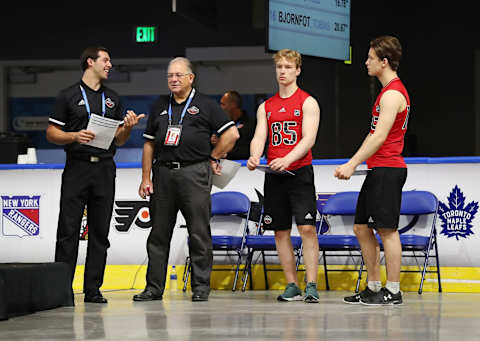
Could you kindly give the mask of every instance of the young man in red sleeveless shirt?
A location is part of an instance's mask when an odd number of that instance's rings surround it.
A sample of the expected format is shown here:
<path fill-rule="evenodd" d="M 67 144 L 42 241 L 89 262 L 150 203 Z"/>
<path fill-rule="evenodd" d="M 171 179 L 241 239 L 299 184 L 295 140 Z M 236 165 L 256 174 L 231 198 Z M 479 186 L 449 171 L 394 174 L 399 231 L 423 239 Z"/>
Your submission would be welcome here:
<path fill-rule="evenodd" d="M 366 161 L 369 171 L 359 195 L 353 229 L 359 241 L 368 274 L 368 284 L 366 289 L 358 294 L 344 298 L 344 303 L 372 305 L 402 304 L 402 296 L 399 285 L 402 250 L 398 230 L 397 232 L 401 203 L 402 189 L 407 177 L 407 169 L 402 154 L 410 109 L 410 99 L 405 87 L 398 77 L 397 72 L 402 52 L 401 45 L 397 38 L 390 36 L 382 36 L 371 41 L 366 64 L 369 76 L 374 76 L 379 80 L 383 87 L 373 107 L 370 132 L 359 149 L 348 162 L 336 168 L 334 176 L 340 179 L 349 179 L 357 166 Z M 384 248 L 387 276 L 387 284 L 383 288 L 380 279 L 380 248 L 372 229 L 375 229 L 381 238 Z"/>
<path fill-rule="evenodd" d="M 257 113 L 257 125 L 250 147 L 250 157 L 247 163 L 248 170 L 254 170 L 259 164 L 268 138 L 267 161 L 271 171 L 265 174 L 264 195 L 264 228 L 274 230 L 277 251 L 288 284 L 283 294 L 278 297 L 278 301 L 290 301 L 303 300 L 309 303 L 317 303 L 319 299 L 316 285 L 319 250 L 315 227 L 316 211 L 316 203 L 311 149 L 315 143 L 320 117 L 320 110 L 316 100 L 297 86 L 297 78 L 301 71 L 301 55 L 296 51 L 285 49 L 277 52 L 274 56 L 276 68 L 276 76 L 279 87 L 278 93 L 259 106 Z M 298 286 L 295 259 L 291 239 L 292 216 L 294 216 L 303 244 L 303 256 L 306 270 L 307 284 L 304 298 Z"/>

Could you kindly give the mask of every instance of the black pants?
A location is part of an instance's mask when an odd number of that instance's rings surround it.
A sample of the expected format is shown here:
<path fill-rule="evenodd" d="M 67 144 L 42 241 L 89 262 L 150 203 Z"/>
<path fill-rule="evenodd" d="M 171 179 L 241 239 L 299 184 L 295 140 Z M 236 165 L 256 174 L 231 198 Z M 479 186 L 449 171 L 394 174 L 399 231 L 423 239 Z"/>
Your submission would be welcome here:
<path fill-rule="evenodd" d="M 189 237 L 189 249 L 192 268 L 191 285 L 194 292 L 208 294 L 210 289 L 210 277 L 212 266 L 212 243 L 210 226 L 211 204 L 210 195 L 212 183 L 212 172 L 208 161 L 204 161 L 178 169 L 169 169 L 156 163 L 153 167 L 153 182 L 154 192 L 150 199 L 150 208 L 152 223 L 152 228 L 147 241 L 147 251 L 149 259 L 146 280 L 148 289 L 158 295 L 163 294 L 165 286 L 171 240 L 179 209 L 186 221 Z"/>
<path fill-rule="evenodd" d="M 73 282 L 78 252 L 81 223 L 85 205 L 87 205 L 88 243 L 84 277 L 84 292 L 88 293 L 99 289 L 103 283 L 107 252 L 109 245 L 108 236 L 113 206 L 115 187 L 116 167 L 112 158 L 93 163 L 86 161 L 67 158 L 62 177 L 60 208 L 55 255 L 55 261 L 69 264 L 71 278 Z"/>

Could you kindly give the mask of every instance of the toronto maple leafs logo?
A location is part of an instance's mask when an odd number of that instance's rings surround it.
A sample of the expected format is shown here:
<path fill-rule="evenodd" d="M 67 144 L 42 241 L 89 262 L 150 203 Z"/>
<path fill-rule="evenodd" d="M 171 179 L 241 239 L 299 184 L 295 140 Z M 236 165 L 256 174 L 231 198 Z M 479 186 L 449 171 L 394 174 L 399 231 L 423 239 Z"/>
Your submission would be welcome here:
<path fill-rule="evenodd" d="M 466 198 L 458 186 L 456 185 L 453 189 L 448 198 L 448 206 L 441 202 L 439 202 L 439 208 L 438 212 L 441 220 L 442 220 L 442 229 L 440 233 L 445 235 L 449 238 L 454 236 L 458 241 L 460 237 L 464 238 L 475 233 L 472 230 L 472 222 L 478 210 L 478 202 L 473 201 L 465 205 Z"/>

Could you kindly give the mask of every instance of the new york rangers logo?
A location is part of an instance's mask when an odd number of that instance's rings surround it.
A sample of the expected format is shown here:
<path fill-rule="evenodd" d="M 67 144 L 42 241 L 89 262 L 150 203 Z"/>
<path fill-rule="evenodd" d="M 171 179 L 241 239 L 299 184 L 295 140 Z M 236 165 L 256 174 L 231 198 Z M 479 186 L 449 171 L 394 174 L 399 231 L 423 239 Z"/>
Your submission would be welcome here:
<path fill-rule="evenodd" d="M 16 236 L 20 237 L 29 236 L 39 236 L 39 209 L 40 196 L 1 196 L 2 202 L 2 234 L 6 236 Z"/>
<path fill-rule="evenodd" d="M 458 241 L 460 237 L 464 238 L 475 233 L 472 230 L 472 222 L 478 210 L 478 202 L 473 201 L 465 205 L 465 197 L 457 185 L 453 189 L 448 198 L 448 206 L 441 202 L 439 202 L 439 211 L 438 209 L 439 216 L 442 221 L 442 229 L 440 233 L 445 235 L 449 238 L 454 236 Z"/>

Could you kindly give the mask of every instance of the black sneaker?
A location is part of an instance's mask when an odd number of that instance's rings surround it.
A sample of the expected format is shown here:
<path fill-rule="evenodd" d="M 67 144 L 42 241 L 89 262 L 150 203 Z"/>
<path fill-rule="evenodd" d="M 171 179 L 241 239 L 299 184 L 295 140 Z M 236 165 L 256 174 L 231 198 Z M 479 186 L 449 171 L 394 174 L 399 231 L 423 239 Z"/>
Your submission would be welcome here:
<path fill-rule="evenodd" d="M 357 294 L 350 296 L 344 297 L 343 302 L 349 304 L 360 304 L 361 302 L 361 298 L 363 297 L 367 297 L 377 294 L 373 291 L 367 286 L 367 288 L 361 292 Z"/>
<path fill-rule="evenodd" d="M 401 290 L 396 294 L 391 293 L 388 289 L 382 288 L 379 292 L 374 295 L 367 297 L 361 299 L 361 304 L 368 305 L 399 305 L 403 304 Z"/>

